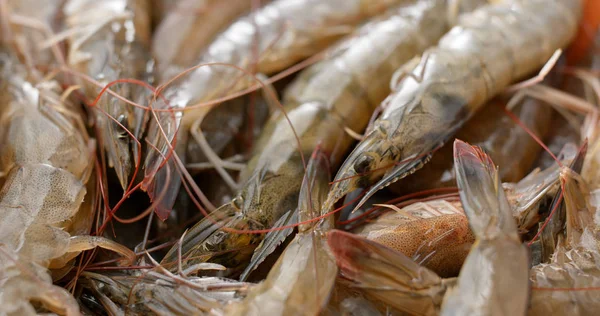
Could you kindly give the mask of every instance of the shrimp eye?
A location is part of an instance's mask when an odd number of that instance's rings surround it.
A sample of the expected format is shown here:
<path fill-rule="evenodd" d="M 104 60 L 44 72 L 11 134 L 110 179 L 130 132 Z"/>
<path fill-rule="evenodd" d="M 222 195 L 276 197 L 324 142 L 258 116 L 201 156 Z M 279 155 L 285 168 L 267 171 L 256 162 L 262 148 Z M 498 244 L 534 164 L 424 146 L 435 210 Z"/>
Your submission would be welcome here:
<path fill-rule="evenodd" d="M 232 203 L 235 208 L 239 210 L 241 210 L 243 206 L 243 197 L 239 196 L 238 196 L 232 200 Z"/>
<path fill-rule="evenodd" d="M 126 115 L 122 114 L 120 114 L 117 118 L 118 123 L 119 123 L 125 127 L 127 128 L 127 119 Z"/>
<path fill-rule="evenodd" d="M 118 138 L 125 138 L 128 136 L 126 132 L 123 128 L 128 129 L 128 124 L 127 117 L 123 114 L 122 114 L 117 117 L 118 124 L 115 123 L 118 136 Z M 124 127 L 121 127 L 119 124 L 120 124 Z"/>
<path fill-rule="evenodd" d="M 374 159 L 370 156 L 366 155 L 364 155 L 357 160 L 354 165 L 354 169 L 356 173 L 361 174 L 367 172 Z"/>

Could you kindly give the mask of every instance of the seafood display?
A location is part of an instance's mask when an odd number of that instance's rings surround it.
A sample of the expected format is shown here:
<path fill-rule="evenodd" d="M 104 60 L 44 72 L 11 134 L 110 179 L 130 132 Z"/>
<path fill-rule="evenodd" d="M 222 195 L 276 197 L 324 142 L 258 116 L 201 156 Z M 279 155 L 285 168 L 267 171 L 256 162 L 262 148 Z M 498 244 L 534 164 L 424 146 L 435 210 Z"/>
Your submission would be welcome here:
<path fill-rule="evenodd" d="M 600 175 L 600 4 L 591 0 L 0 0 L 0 316 L 38 315 L 595 315 L 600 306 Z"/>

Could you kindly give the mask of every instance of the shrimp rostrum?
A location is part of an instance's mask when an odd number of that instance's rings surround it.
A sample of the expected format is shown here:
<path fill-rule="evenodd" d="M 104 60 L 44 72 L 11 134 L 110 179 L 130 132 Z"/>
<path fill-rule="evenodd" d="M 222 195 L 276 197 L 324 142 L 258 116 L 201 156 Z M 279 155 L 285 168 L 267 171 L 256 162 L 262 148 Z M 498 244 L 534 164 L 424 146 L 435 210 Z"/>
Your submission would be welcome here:
<path fill-rule="evenodd" d="M 71 236 L 71 234 L 88 234 L 91 226 L 83 227 L 82 222 L 92 224 L 85 219 L 92 217 L 93 208 L 81 208 L 86 192 L 86 186 L 93 167 L 93 142 L 73 120 L 78 114 L 76 108 L 61 98 L 59 85 L 53 81 L 34 82 L 28 76 L 28 72 L 8 54 L 3 54 L 0 58 L 2 73 L 0 116 L 3 128 L 0 132 L 0 145 L 3 149 L 0 156 L 0 169 L 4 178 L 0 196 L 0 246 L 2 253 L 0 272 L 4 277 L 0 287 L 0 292 L 11 293 L 14 286 L 32 287 L 38 290 L 12 300 L 7 296 L 2 299 L 9 299 L 0 305 L 0 313 L 11 313 L 16 310 L 29 313 L 33 309 L 27 300 L 37 298 L 47 308 L 58 313 L 74 309 L 72 300 L 54 301 L 52 295 L 40 297 L 36 295 L 52 288 L 46 283 L 51 278 L 45 274 L 45 268 L 68 268 L 67 263 L 81 251 L 98 246 L 114 250 L 128 257 L 129 263 L 135 258 L 133 253 L 125 247 L 103 238 L 95 236 Z M 82 217 L 78 211 L 88 215 Z M 35 283 L 45 284 L 38 287 Z"/>
<path fill-rule="evenodd" d="M 336 176 L 326 207 L 332 204 L 353 190 L 371 186 L 359 205 L 380 189 L 418 170 L 429 160 L 433 151 L 449 139 L 484 103 L 503 90 L 511 83 L 529 74 L 544 65 L 557 49 L 565 47 L 574 35 L 581 9 L 581 1 L 561 0 L 519 0 L 482 7 L 474 12 L 461 15 L 458 24 L 440 40 L 438 46 L 430 49 L 419 59 L 398 70 L 392 83 L 394 91 L 382 105 L 383 111 L 363 139 L 346 160 Z"/>

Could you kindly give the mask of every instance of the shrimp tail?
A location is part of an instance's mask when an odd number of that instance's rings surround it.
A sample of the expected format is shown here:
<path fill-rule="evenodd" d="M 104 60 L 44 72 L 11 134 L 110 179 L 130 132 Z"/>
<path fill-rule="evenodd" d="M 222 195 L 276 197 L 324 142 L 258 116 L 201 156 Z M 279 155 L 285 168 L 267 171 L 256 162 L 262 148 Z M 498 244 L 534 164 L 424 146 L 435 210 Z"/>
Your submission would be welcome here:
<path fill-rule="evenodd" d="M 481 149 L 457 139 L 454 143 L 454 159 L 457 183 L 464 211 L 468 218 L 471 228 L 477 239 L 462 268 L 456 286 L 445 294 L 441 315 L 487 315 L 491 314 L 514 315 L 525 315 L 529 298 L 528 270 L 529 264 L 528 250 L 521 243 L 511 209 L 498 176 L 498 170 L 489 156 Z"/>
<path fill-rule="evenodd" d="M 504 191 L 501 181 L 498 175 L 498 170 L 491 159 L 481 148 L 472 146 L 458 139 L 454 143 L 454 157 L 457 182 L 462 202 L 471 227 L 475 235 L 479 238 L 491 238 L 495 233 L 505 232 L 509 234 L 516 233 L 516 225 L 512 217 L 512 212 Z"/>
<path fill-rule="evenodd" d="M 336 259 L 338 266 L 343 277 L 349 279 L 357 286 L 365 289 L 367 294 L 407 313 L 417 315 L 433 315 L 437 314 L 449 282 L 453 282 L 453 279 L 443 280 L 435 273 L 428 269 L 419 265 L 404 255 L 373 241 L 352 234 L 337 230 L 333 230 L 328 235 L 328 243 Z"/>
<path fill-rule="evenodd" d="M 258 230 L 266 228 L 259 223 L 253 221 L 240 212 L 232 203 L 227 203 L 215 210 L 188 231 L 181 242 L 181 246 L 172 247 L 161 263 L 171 270 L 176 271 L 179 259 L 185 267 L 208 261 L 221 264 L 231 269 L 231 273 L 240 272 L 249 261 L 254 250 L 262 239 L 262 234 L 241 233 L 237 230 Z M 181 258 L 179 254 L 179 248 L 181 248 Z"/>

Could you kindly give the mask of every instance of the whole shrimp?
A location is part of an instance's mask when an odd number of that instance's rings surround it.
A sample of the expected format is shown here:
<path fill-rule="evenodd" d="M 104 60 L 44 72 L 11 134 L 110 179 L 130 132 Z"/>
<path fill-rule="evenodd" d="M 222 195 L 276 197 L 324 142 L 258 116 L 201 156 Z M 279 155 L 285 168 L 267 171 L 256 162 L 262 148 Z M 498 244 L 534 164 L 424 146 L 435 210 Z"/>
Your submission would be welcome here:
<path fill-rule="evenodd" d="M 135 254 L 127 248 L 101 237 L 81 235 L 89 233 L 91 223 L 87 218 L 93 218 L 93 204 L 82 203 L 86 193 L 86 186 L 93 167 L 93 141 L 89 139 L 84 128 L 75 123 L 79 114 L 75 107 L 58 94 L 60 90 L 57 82 L 44 80 L 38 82 L 31 80 L 42 76 L 27 75 L 35 70 L 26 70 L 9 54 L 1 54 L 0 59 L 2 81 L 0 89 L 0 121 L 4 128 L 0 130 L 0 145 L 3 149 L 0 155 L 0 169 L 4 178 L 0 196 L 0 241 L 1 255 L 0 272 L 3 276 L 0 289 L 0 293 L 14 293 L 20 291 L 17 287 L 32 288 L 29 293 L 15 296 L 7 295 L 1 298 L 4 302 L 0 303 L 0 314 L 24 313 L 31 314 L 33 310 L 30 300 L 40 301 L 47 308 L 57 313 L 73 314 L 78 310 L 73 298 L 66 299 L 64 293 L 53 291 L 45 268 L 68 269 L 67 263 L 80 252 L 98 246 L 118 252 L 127 258 L 127 262 L 133 262 Z"/>
<path fill-rule="evenodd" d="M 299 227 L 300 232 L 288 246 L 265 280 L 257 285 L 212 277 L 187 277 L 184 282 L 179 279 L 153 271 L 139 275 L 105 274 L 85 272 L 81 275 L 86 285 L 111 313 L 126 311 L 133 314 L 156 313 L 206 313 L 232 315 L 261 315 L 264 311 L 273 314 L 298 314 L 303 315 L 316 314 L 327 301 L 337 273 L 335 262 L 329 257 L 324 232 L 333 226 L 333 217 L 326 217 L 318 222 L 306 224 Z M 305 220 L 315 218 L 328 191 L 329 173 L 329 159 L 322 153 L 315 153 L 309 162 L 299 198 L 300 219 Z M 204 263 L 200 267 L 223 269 L 214 264 Z M 307 291 L 318 291 L 313 295 L 309 295 Z M 191 272 L 184 270 L 183 276 Z"/>
<path fill-rule="evenodd" d="M 223 312 L 227 315 L 263 315 L 267 313 L 271 315 L 317 315 L 327 302 L 337 274 L 337 268 L 334 260 L 329 255 L 325 234 L 334 225 L 332 216 L 328 216 L 317 221 L 299 226 L 298 233 L 286 248 L 270 271 L 266 279 L 249 291 L 243 301 L 233 303 L 227 306 Z M 326 214 L 319 214 L 320 207 L 327 195 L 329 184 L 329 159 L 321 152 L 316 151 L 308 163 L 306 175 L 302 184 L 298 202 L 299 216 L 299 221 L 303 222 Z"/>
<path fill-rule="evenodd" d="M 103 1 L 87 0 L 68 0 L 63 9 L 67 28 L 69 49 L 67 62 L 70 67 L 93 78 L 103 85 L 120 78 L 134 78 L 152 82 L 152 65 L 149 58 L 150 38 L 150 15 L 147 1 L 137 0 L 107 0 Z M 122 188 L 126 189 L 133 166 L 139 166 L 141 159 L 141 153 L 135 142 L 123 128 L 127 129 L 137 138 L 142 138 L 149 115 L 142 109 L 133 107 L 109 95 L 104 95 L 96 105 L 103 111 L 97 111 L 97 122 L 108 158 L 109 164 L 114 167 Z M 119 95 L 137 102 L 147 103 L 152 92 L 144 87 L 121 84 L 113 88 Z M 85 94 L 89 100 L 93 101 L 101 90 L 98 86 L 86 81 L 82 81 Z M 116 121 L 111 120 L 107 115 L 112 116 Z"/>
<path fill-rule="evenodd" d="M 240 177 L 244 185 L 240 193 L 229 203 L 222 206 L 192 228 L 185 237 L 183 248 L 184 260 L 192 264 L 197 261 L 209 260 L 220 263 L 228 267 L 244 266 L 254 248 L 264 236 L 255 234 L 239 234 L 221 229 L 222 224 L 229 228 L 258 229 L 271 228 L 283 214 L 295 210 L 304 171 L 301 154 L 298 150 L 296 135 L 299 139 L 301 152 L 308 156 L 319 143 L 323 151 L 330 153 L 332 166 L 337 166 L 341 157 L 351 144 L 352 140 L 345 132 L 345 127 L 354 130 L 361 130 L 367 125 L 372 106 L 382 100 L 390 89 L 384 84 L 391 76 L 393 69 L 434 43 L 443 33 L 446 28 L 446 22 L 437 18 L 445 8 L 443 1 L 420 1 L 413 6 L 401 6 L 390 10 L 385 16 L 362 27 L 356 35 L 343 42 L 331 51 L 332 57 L 304 71 L 286 92 L 284 100 L 287 117 L 281 112 L 274 115 L 268 123 L 256 145 L 255 153 Z M 173 248 L 162 263 L 174 262 L 176 252 Z M 373 56 L 373 49 L 379 52 Z"/>
<path fill-rule="evenodd" d="M 355 30 L 364 20 L 381 13 L 391 6 L 397 4 L 414 2 L 414 0 L 276 0 L 239 19 L 217 36 L 196 61 L 199 64 L 214 64 L 197 68 L 182 79 L 168 85 L 161 93 L 165 97 L 157 100 L 153 107 L 164 111 L 156 112 L 157 119 L 152 121 L 149 129 L 148 142 L 159 151 L 149 151 L 144 165 L 146 178 L 143 188 L 151 185 L 170 148 L 169 143 L 174 140 L 177 132 L 177 152 L 180 157 L 184 157 L 191 127 L 196 121 L 202 121 L 214 106 L 190 107 L 196 103 L 208 101 L 243 89 L 254 83 L 242 72 L 234 67 L 265 74 L 269 74 L 286 68 L 299 61 L 323 50 L 339 39 Z M 223 163 L 209 146 L 210 140 L 206 140 L 200 131 L 199 144 L 211 163 L 224 174 Z M 169 187 L 165 200 L 172 200 L 179 188 L 178 182 L 174 180 L 175 185 Z M 160 126 L 165 130 L 166 138 L 162 134 Z M 167 177 L 158 175 L 159 181 Z M 180 110 L 173 113 L 170 109 Z M 167 173 L 165 167 L 161 173 Z M 182 111 L 187 108 L 184 116 Z"/>
<path fill-rule="evenodd" d="M 265 280 L 245 291 L 239 291 L 236 296 L 242 296 L 243 300 L 236 299 L 232 296 L 227 296 L 225 292 L 229 287 L 232 294 L 236 286 L 243 287 L 244 283 L 233 283 L 213 278 L 193 278 L 179 286 L 170 287 L 166 284 L 151 283 L 152 275 L 142 276 L 103 275 L 85 272 L 82 277 L 91 281 L 89 285 L 101 300 L 115 302 L 118 310 L 127 305 L 129 313 L 139 313 L 171 309 L 171 312 L 197 313 L 199 311 L 230 315 L 260 315 L 265 312 L 284 315 L 300 315 L 317 314 L 327 301 L 337 273 L 335 262 L 329 257 L 324 233 L 333 226 L 333 217 L 326 217 L 315 223 L 304 224 L 299 227 L 299 232 L 283 253 Z M 328 191 L 329 175 L 329 159 L 321 152 L 315 152 L 308 163 L 307 172 L 302 184 L 299 200 L 299 216 L 301 221 L 315 218 Z M 135 291 L 131 299 L 127 299 L 127 290 Z M 200 291 L 191 285 L 208 289 Z M 201 297 L 193 302 L 189 297 Z M 315 290 L 314 296 L 308 293 Z M 210 297 L 218 298 L 218 302 Z M 180 310 L 174 310 L 178 305 Z"/>
<path fill-rule="evenodd" d="M 503 4 L 489 5 L 461 16 L 459 24 L 443 37 L 437 46 L 425 52 L 421 58 L 399 69 L 392 82 L 394 92 L 382 103 L 383 112 L 344 163 L 338 172 L 326 204 L 326 208 L 355 189 L 371 186 L 357 206 L 361 205 L 378 190 L 412 173 L 428 161 L 435 149 L 443 144 L 488 100 L 514 82 L 542 66 L 556 50 L 567 45 L 575 33 L 581 8 L 580 0 L 552 0 L 551 5 L 545 0 L 518 0 Z M 547 28 L 552 24 L 557 28 Z"/>

